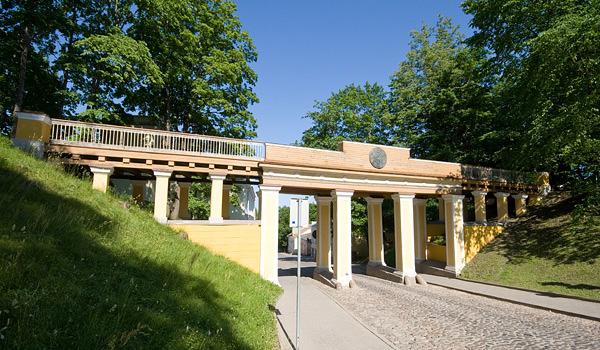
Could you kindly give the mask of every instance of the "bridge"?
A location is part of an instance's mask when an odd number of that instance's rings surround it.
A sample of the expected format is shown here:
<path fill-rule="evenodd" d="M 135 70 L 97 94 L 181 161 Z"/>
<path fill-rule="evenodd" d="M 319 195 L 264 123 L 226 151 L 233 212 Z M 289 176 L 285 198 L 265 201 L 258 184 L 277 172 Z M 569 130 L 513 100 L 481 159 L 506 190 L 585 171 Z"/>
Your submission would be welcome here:
<path fill-rule="evenodd" d="M 351 259 L 352 255 L 351 198 L 366 198 L 368 210 L 368 274 L 407 284 L 420 282 L 417 270 L 436 265 L 446 274 L 458 275 L 465 264 L 502 229 L 509 217 L 520 215 L 550 189 L 548 173 L 526 173 L 454 163 L 411 158 L 408 148 L 343 141 L 336 151 L 185 133 L 57 119 L 38 112 L 18 112 L 13 144 L 41 157 L 52 156 L 64 163 L 86 167 L 93 177 L 92 186 L 99 191 L 107 191 L 110 185 L 120 186 L 137 200 L 152 200 L 155 220 L 187 232 L 191 239 L 254 270 L 267 280 L 278 283 L 278 207 L 280 193 L 314 195 L 318 206 L 317 261 L 316 277 L 333 286 L 344 288 L 352 285 Z M 230 215 L 230 191 L 234 184 L 258 189 L 259 211 L 253 220 L 231 220 Z M 210 213 L 208 220 L 192 220 L 188 208 L 190 183 L 211 182 Z M 384 255 L 382 204 L 385 199 L 393 200 L 395 268 L 386 266 Z M 426 206 L 428 202 L 438 206 L 436 221 L 427 221 Z M 445 245 L 435 244 L 431 239 L 436 236 L 445 237 Z"/>

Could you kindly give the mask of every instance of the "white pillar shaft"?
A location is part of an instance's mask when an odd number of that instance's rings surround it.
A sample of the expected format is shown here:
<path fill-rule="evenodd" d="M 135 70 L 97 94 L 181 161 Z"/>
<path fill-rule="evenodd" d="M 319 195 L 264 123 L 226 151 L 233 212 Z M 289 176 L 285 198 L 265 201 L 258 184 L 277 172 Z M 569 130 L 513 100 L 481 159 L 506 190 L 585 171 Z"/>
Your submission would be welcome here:
<path fill-rule="evenodd" d="M 178 187 L 179 188 L 178 199 L 179 197 L 178 214 L 178 219 L 190 219 L 189 208 L 189 193 L 190 183 L 180 183 Z"/>
<path fill-rule="evenodd" d="M 334 277 L 335 281 L 343 287 L 349 287 L 352 278 L 351 263 L 351 198 L 353 192 L 336 190 L 332 192 L 335 203 L 334 214 L 334 242 L 335 246 Z"/>
<path fill-rule="evenodd" d="M 414 199 L 413 211 L 414 217 L 414 232 L 415 260 L 418 262 L 423 262 L 426 258 L 427 227 L 426 214 L 426 199 Z"/>
<path fill-rule="evenodd" d="M 219 223 L 223 222 L 222 212 L 223 187 L 223 181 L 226 177 L 223 175 L 211 175 L 211 195 L 210 210 L 209 223 Z"/>
<path fill-rule="evenodd" d="M 446 270 L 453 272 L 458 275 L 464 266 L 464 235 L 463 212 L 463 195 L 444 195 L 446 214 L 445 228 L 446 234 Z"/>
<path fill-rule="evenodd" d="M 479 191 L 473 191 L 472 194 L 474 198 L 475 214 L 475 221 L 478 223 L 487 223 L 486 204 L 486 197 L 487 193 Z"/>
<path fill-rule="evenodd" d="M 222 202 L 222 215 L 223 219 L 230 219 L 231 208 L 230 207 L 230 195 L 232 187 L 231 183 L 230 185 L 223 185 Z"/>
<path fill-rule="evenodd" d="M 369 237 L 368 236 L 369 251 L 369 265 L 385 265 L 384 257 L 383 234 L 382 207 L 383 198 L 367 198 L 368 222 L 368 231 Z"/>
<path fill-rule="evenodd" d="M 154 217 L 158 222 L 165 223 L 167 222 L 168 214 L 168 203 L 169 181 L 171 174 L 170 172 L 161 172 L 155 171 L 154 174 L 156 179 L 155 183 L 154 204 Z"/>
<path fill-rule="evenodd" d="M 261 210 L 261 239 L 260 266 L 259 268 L 261 277 L 275 284 L 279 284 L 278 279 L 278 246 L 279 212 L 279 193 L 280 187 L 264 186 L 260 186 Z"/>
<path fill-rule="evenodd" d="M 414 222 L 413 203 L 414 195 L 397 194 L 392 196 L 394 200 L 394 219 L 395 237 L 396 269 L 405 277 L 416 277 L 414 243 Z"/>
<path fill-rule="evenodd" d="M 508 199 L 509 193 L 498 192 L 493 195 L 496 197 L 497 207 L 497 218 L 500 222 L 508 220 L 509 216 L 508 209 Z"/>
<path fill-rule="evenodd" d="M 318 228 L 317 237 L 317 268 L 321 271 L 331 271 L 331 260 L 332 256 L 331 249 L 331 197 L 317 197 L 317 224 Z"/>

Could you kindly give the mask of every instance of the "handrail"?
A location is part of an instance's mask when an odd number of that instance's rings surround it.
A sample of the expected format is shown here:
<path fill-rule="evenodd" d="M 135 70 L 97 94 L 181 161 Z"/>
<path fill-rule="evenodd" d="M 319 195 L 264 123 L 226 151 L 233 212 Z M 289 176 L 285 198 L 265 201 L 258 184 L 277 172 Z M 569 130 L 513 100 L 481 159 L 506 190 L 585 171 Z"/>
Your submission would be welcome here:
<path fill-rule="evenodd" d="M 60 145 L 74 145 L 140 151 L 154 151 L 179 153 L 203 156 L 218 156 L 230 158 L 254 160 L 264 160 L 265 154 L 265 145 L 261 142 L 202 135 L 129 127 L 73 121 L 58 119 L 52 119 L 52 127 L 50 137 L 50 143 Z"/>
<path fill-rule="evenodd" d="M 461 167 L 461 174 L 463 178 L 470 180 L 479 180 L 477 181 L 485 180 L 499 182 L 519 183 L 528 184 L 540 184 L 540 178 L 543 174 L 510 170 L 491 168 L 478 166 L 466 165 L 462 164 Z"/>

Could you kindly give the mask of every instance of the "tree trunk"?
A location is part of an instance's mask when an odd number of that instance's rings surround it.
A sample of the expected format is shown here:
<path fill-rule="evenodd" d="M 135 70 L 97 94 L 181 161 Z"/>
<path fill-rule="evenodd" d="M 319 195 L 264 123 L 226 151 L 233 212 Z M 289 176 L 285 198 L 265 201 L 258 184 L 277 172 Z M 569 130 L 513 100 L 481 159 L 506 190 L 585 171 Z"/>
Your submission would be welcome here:
<path fill-rule="evenodd" d="M 17 112 L 22 110 L 23 104 L 25 85 L 28 54 L 31 39 L 29 31 L 29 26 L 25 25 L 23 32 L 23 36 L 21 42 L 21 50 L 19 66 L 19 71 L 15 102 L 13 113 Z M 14 117 L 16 121 L 16 115 L 12 117 Z"/>

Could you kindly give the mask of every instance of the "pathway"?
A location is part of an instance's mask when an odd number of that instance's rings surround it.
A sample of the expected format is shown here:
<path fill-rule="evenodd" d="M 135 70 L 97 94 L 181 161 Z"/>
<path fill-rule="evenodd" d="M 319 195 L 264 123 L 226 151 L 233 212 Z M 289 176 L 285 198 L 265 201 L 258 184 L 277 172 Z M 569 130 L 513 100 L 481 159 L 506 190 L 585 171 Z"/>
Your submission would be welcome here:
<path fill-rule="evenodd" d="M 386 342 L 370 331 L 322 291 L 319 287 L 321 283 L 311 279 L 314 262 L 303 262 L 303 276 L 301 280 L 301 313 L 300 332 L 301 338 L 299 348 L 303 350 L 318 349 L 371 349 L 375 350 L 380 349 L 388 350 L 392 348 Z M 279 263 L 279 280 L 284 292 L 277 304 L 280 342 L 282 349 L 292 349 L 295 342 L 296 274 L 296 257 L 288 254 L 280 254 Z"/>

